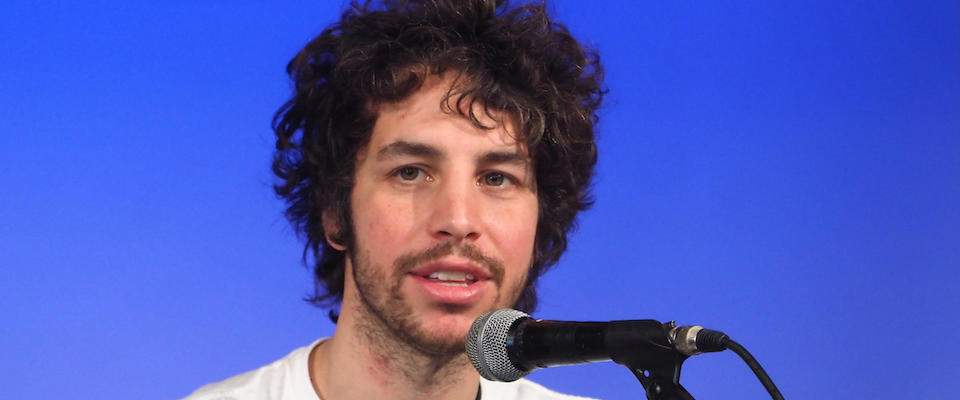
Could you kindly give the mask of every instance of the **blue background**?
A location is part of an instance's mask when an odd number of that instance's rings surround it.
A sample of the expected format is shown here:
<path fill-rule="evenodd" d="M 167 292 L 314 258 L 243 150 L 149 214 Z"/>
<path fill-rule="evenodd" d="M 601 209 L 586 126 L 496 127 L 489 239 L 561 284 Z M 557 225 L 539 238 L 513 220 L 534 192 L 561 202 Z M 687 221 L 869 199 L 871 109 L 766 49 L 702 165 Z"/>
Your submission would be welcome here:
<path fill-rule="evenodd" d="M 542 282 L 541 318 L 575 320 L 658 319 L 722 329 L 753 351 L 788 398 L 957 398 L 960 394 L 958 337 L 960 298 L 960 68 L 958 64 L 958 5 L 956 1 L 636 2 L 580 2 L 568 0 L 550 6 L 578 37 L 601 52 L 611 89 L 602 113 L 595 207 L 582 215 L 569 252 Z M 260 366 L 333 331 L 324 313 L 300 301 L 312 288 L 309 271 L 300 264 L 301 245 L 282 216 L 283 204 L 272 195 L 270 117 L 290 92 L 283 67 L 296 51 L 340 13 L 342 2 L 179 1 L 164 3 L 40 1 L 5 5 L 0 15 L 0 357 L 2 398 L 177 398 L 201 385 Z M 726 351 L 687 360 L 682 381 L 697 399 L 768 398 L 760 385 L 736 355 Z M 642 398 L 641 387 L 624 367 L 606 363 L 537 371 L 531 378 L 559 391 L 612 399 Z"/>

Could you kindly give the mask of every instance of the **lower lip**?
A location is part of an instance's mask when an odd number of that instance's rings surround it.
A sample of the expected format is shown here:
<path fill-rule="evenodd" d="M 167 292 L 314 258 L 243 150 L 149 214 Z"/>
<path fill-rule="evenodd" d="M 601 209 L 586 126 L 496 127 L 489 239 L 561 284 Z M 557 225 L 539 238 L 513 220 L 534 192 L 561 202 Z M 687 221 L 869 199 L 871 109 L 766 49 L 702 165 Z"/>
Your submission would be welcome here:
<path fill-rule="evenodd" d="M 482 295 L 488 281 L 484 280 L 477 281 L 467 286 L 448 286 L 418 275 L 410 275 L 417 284 L 427 295 L 432 300 L 439 303 L 455 305 L 467 305 L 476 302 Z"/>

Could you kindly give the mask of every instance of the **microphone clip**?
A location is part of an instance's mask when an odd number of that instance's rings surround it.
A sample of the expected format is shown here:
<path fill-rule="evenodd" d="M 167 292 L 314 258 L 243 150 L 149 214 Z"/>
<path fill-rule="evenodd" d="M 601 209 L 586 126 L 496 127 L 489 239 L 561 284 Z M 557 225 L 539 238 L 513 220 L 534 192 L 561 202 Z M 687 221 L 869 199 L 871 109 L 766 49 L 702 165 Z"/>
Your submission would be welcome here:
<path fill-rule="evenodd" d="M 637 378 L 644 388 L 648 400 L 695 400 L 679 382 L 681 365 L 690 356 L 676 349 L 677 325 L 672 321 L 664 324 L 649 319 L 641 321 L 618 321 L 612 324 L 607 333 L 614 337 L 621 336 L 627 340 L 609 340 L 607 345 L 627 344 L 631 347 L 612 351 L 616 356 L 613 361 L 628 368 Z"/>

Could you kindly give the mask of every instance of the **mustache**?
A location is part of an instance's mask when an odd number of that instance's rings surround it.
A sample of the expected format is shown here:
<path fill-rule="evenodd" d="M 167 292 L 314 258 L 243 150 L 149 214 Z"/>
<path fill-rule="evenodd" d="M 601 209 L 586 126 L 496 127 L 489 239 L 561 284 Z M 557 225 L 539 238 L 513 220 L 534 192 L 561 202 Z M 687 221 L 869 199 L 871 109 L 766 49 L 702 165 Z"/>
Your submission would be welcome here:
<path fill-rule="evenodd" d="M 486 256 L 477 247 L 470 244 L 456 245 L 450 241 L 441 243 L 426 250 L 402 255 L 397 258 L 395 262 L 395 270 L 399 272 L 402 276 L 417 266 L 426 263 L 438 260 L 443 257 L 453 255 L 464 257 L 486 269 L 490 275 L 490 279 L 496 282 L 501 282 L 505 269 L 502 262 L 495 258 Z"/>

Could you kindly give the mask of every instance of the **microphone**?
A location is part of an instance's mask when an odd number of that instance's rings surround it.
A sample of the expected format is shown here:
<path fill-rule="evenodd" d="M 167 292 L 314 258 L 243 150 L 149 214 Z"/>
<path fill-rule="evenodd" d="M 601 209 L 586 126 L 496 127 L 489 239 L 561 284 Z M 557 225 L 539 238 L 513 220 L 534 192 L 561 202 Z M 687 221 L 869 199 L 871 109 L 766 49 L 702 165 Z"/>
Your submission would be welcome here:
<path fill-rule="evenodd" d="M 474 321 L 466 338 L 466 352 L 472 364 L 483 377 L 489 380 L 509 382 L 514 381 L 539 368 L 604 361 L 613 361 L 619 364 L 646 369 L 675 365 L 690 355 L 724 350 L 729 337 L 721 332 L 704 329 L 698 326 L 675 326 L 672 322 L 664 324 L 654 320 L 634 320 L 603 322 L 578 322 L 537 320 L 522 312 L 511 309 L 501 309 L 483 314 Z"/>

